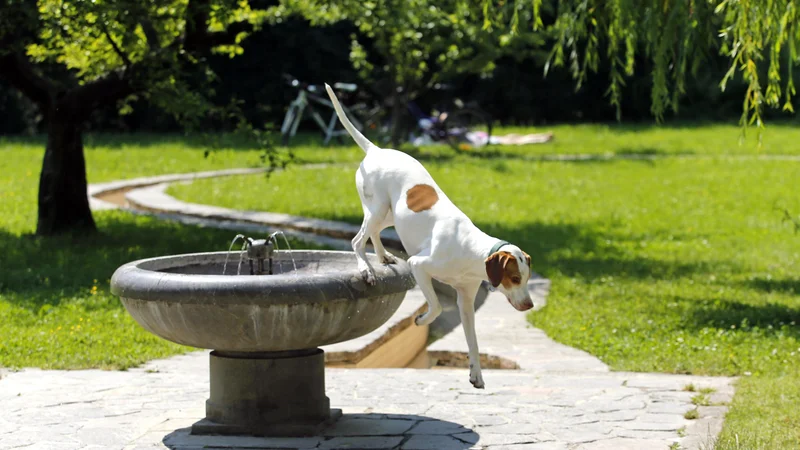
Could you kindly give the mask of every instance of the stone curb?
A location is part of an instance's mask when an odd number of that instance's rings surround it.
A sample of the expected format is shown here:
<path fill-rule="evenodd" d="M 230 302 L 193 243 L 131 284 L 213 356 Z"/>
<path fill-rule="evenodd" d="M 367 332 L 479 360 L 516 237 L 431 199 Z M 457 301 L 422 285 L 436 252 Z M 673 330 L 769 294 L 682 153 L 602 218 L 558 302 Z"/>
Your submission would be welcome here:
<path fill-rule="evenodd" d="M 116 180 L 111 182 L 90 184 L 87 189 L 90 202 L 90 206 L 93 210 L 114 209 L 120 208 L 117 205 L 95 198 L 100 195 L 107 194 L 128 189 L 162 183 L 169 183 L 179 181 L 189 181 L 198 179 L 228 176 L 253 174 L 266 172 L 266 169 L 260 168 L 237 168 L 212 171 L 197 172 L 182 174 L 170 174 L 147 177 L 142 177 L 124 180 Z"/>
<path fill-rule="evenodd" d="M 214 206 L 184 202 L 165 193 L 170 183 L 162 183 L 129 191 L 125 197 L 131 205 L 137 208 L 153 212 L 177 214 L 207 219 L 215 219 L 228 220 L 246 223 L 253 223 L 341 239 L 352 239 L 359 230 L 359 226 L 340 222 L 278 213 L 251 211 L 244 211 Z M 381 235 L 385 246 L 399 250 L 403 249 L 395 230 L 385 230 Z"/>

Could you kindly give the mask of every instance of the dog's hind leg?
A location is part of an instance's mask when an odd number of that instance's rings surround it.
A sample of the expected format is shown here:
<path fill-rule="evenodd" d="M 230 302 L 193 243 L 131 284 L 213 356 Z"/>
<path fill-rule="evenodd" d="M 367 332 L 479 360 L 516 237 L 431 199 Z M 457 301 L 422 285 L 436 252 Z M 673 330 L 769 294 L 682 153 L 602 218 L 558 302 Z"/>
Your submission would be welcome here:
<path fill-rule="evenodd" d="M 476 388 L 483 389 L 484 385 L 480 363 L 480 357 L 475 327 L 475 313 L 474 304 L 480 284 L 479 282 L 473 285 L 456 287 L 457 295 L 457 303 L 459 310 L 463 329 L 465 333 L 469 354 L 470 382 Z"/>
<path fill-rule="evenodd" d="M 422 252 L 409 258 L 408 263 L 412 269 L 412 273 L 418 285 L 422 291 L 427 302 L 428 310 L 424 313 L 415 318 L 416 325 L 421 326 L 427 325 L 433 322 L 441 313 L 442 309 L 432 283 L 432 278 L 428 272 L 429 256 L 430 250 L 427 249 Z"/>
<path fill-rule="evenodd" d="M 393 219 L 391 210 L 389 210 L 381 221 L 378 231 L 370 235 L 370 239 L 377 255 L 383 264 L 392 264 L 396 263 L 396 257 L 386 251 L 381 241 L 380 235 L 380 231 L 388 227 L 393 225 Z"/>
<path fill-rule="evenodd" d="M 364 205 L 364 219 L 360 229 L 352 241 L 352 247 L 357 256 L 359 270 L 362 274 L 367 284 L 374 285 L 376 282 L 374 271 L 370 265 L 366 258 L 366 248 L 367 238 L 380 232 L 380 226 L 384 219 L 389 209 L 389 205 L 381 203 L 375 202 L 371 205 Z"/>

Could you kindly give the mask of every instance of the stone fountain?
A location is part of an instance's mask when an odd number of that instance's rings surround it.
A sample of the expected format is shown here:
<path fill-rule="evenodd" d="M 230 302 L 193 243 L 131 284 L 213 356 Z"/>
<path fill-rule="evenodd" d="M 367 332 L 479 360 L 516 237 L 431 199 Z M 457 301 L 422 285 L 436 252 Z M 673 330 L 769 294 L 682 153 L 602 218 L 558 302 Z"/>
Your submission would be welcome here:
<path fill-rule="evenodd" d="M 387 321 L 398 308 L 408 290 L 416 284 L 405 261 L 390 265 L 382 265 L 374 255 L 369 255 L 377 280 L 376 285 L 367 285 L 358 270 L 353 252 L 323 251 L 275 251 L 271 240 L 246 240 L 249 274 L 222 274 L 229 258 L 242 258 L 238 252 L 219 252 L 176 255 L 144 259 L 121 266 L 111 278 L 111 292 L 120 297 L 127 310 L 138 323 L 152 333 L 176 343 L 213 350 L 210 355 L 210 396 L 206 403 L 206 417 L 192 426 L 192 434 L 222 434 L 272 436 L 297 436 L 314 435 L 341 416 L 341 410 L 332 409 L 325 393 L 324 352 L 318 347 L 359 337 L 372 331 Z"/>

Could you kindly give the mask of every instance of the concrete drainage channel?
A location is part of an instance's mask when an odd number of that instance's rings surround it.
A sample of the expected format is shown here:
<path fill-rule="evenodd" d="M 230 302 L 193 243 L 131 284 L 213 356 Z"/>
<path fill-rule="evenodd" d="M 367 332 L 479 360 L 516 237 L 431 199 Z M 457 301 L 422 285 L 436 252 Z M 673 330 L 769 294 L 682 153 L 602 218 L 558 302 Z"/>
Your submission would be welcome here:
<path fill-rule="evenodd" d="M 190 182 L 196 179 L 261 173 L 264 169 L 233 169 L 228 170 L 159 176 L 90 185 L 89 190 L 91 207 L 96 210 L 119 209 L 189 224 L 248 232 L 254 234 L 266 234 L 281 230 L 291 237 L 341 250 L 351 250 L 350 240 L 358 230 L 358 226 L 344 223 L 276 213 L 232 210 L 225 208 L 183 202 L 166 194 L 167 187 L 174 182 Z M 461 339 L 460 320 L 452 288 L 442 284 L 435 285 L 444 309 L 442 315 L 430 326 L 418 327 L 413 322 L 415 317 L 425 309 L 424 295 L 416 288 L 408 292 L 404 301 L 389 321 L 374 331 L 360 338 L 323 347 L 326 366 L 348 368 L 468 368 L 467 353 L 461 349 L 447 349 L 459 339 L 433 339 L 457 334 Z M 499 355 L 481 353 L 482 367 L 489 369 L 520 369 L 519 364 L 512 359 Z M 382 241 L 389 251 L 402 258 L 406 258 L 399 239 L 393 230 L 383 230 Z M 549 286 L 549 280 L 538 278 L 531 281 L 532 296 L 543 305 Z M 479 312 L 489 292 L 482 290 L 475 305 Z M 307 165 L 304 169 L 320 168 L 325 165 Z"/>

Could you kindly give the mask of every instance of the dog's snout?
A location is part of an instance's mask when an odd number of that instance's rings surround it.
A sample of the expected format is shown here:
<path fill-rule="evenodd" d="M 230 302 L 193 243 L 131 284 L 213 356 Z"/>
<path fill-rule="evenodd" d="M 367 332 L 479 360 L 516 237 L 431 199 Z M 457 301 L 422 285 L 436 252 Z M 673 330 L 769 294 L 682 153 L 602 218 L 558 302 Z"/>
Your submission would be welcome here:
<path fill-rule="evenodd" d="M 534 307 L 533 301 L 529 298 L 522 301 L 518 302 L 513 301 L 511 297 L 507 297 L 508 302 L 518 311 L 525 311 L 529 310 Z"/>

